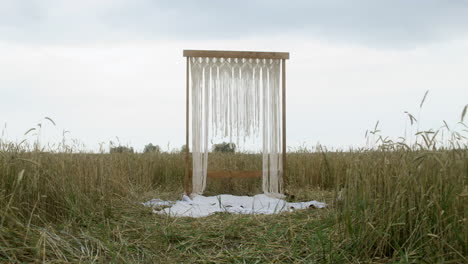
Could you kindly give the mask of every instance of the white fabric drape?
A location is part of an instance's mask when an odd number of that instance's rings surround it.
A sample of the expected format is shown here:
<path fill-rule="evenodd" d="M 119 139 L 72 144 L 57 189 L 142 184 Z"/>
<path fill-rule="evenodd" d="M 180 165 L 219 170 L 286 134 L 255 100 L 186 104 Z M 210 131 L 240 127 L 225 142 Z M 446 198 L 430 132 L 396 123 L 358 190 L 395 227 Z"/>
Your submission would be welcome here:
<path fill-rule="evenodd" d="M 202 194 L 206 185 L 210 133 L 228 138 L 231 142 L 235 141 L 239 147 L 240 141 L 244 142 L 247 137 L 258 135 L 261 131 L 262 138 L 263 164 L 263 189 L 264 193 L 278 194 L 282 193 L 282 184 L 281 131 L 282 123 L 280 78 L 280 67 L 281 61 L 277 59 L 243 59 L 203 58 L 191 57 L 190 62 L 190 71 L 192 91 L 192 135 L 193 167 L 193 193 Z"/>

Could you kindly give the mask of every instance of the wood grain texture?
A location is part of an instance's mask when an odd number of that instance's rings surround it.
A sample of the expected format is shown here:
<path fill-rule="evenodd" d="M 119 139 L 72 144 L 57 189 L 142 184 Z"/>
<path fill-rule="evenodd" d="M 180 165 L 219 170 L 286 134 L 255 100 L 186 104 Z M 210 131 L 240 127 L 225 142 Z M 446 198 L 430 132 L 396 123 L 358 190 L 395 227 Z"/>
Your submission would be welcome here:
<path fill-rule="evenodd" d="M 247 58 L 270 59 L 289 59 L 289 52 L 268 52 L 246 51 L 231 51 L 209 50 L 183 50 L 183 57 L 204 57 L 227 58 Z"/>
<path fill-rule="evenodd" d="M 283 190 L 285 190 L 286 186 L 286 181 L 287 177 L 286 172 L 287 172 L 286 147 L 286 61 L 284 58 L 282 61 L 282 152 L 283 174 L 283 180 L 282 178 L 283 184 Z"/>
<path fill-rule="evenodd" d="M 190 160 L 189 139 L 189 59 L 187 56 L 186 63 L 186 151 L 185 164 L 186 168 L 185 177 L 185 192 L 188 196 L 189 193 L 190 195 L 192 190 L 191 185 L 192 185 L 191 180 L 192 176 L 190 166 Z"/>

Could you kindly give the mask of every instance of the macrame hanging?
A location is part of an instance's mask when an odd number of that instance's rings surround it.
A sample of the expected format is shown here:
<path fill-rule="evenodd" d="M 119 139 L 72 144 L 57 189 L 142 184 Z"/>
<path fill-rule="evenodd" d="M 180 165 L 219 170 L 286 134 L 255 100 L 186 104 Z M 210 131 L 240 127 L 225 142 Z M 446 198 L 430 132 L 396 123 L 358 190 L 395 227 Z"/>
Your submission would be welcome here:
<path fill-rule="evenodd" d="M 206 186 L 206 181 L 208 170 L 209 137 L 218 136 L 229 138 L 230 142 L 236 142 L 239 147 L 239 142 L 245 142 L 246 138 L 258 136 L 262 137 L 263 166 L 262 170 L 263 180 L 263 192 L 270 194 L 281 194 L 283 165 L 282 160 L 282 117 L 281 106 L 280 71 L 281 59 L 224 58 L 190 57 L 191 94 L 192 110 L 192 194 L 202 194 Z"/>

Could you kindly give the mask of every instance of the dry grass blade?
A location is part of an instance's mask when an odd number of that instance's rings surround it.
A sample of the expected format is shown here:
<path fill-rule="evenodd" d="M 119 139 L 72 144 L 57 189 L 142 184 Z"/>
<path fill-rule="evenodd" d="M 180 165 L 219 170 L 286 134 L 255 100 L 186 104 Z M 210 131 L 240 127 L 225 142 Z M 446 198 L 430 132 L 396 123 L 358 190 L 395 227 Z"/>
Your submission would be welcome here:
<path fill-rule="evenodd" d="M 51 118 L 47 117 L 45 117 L 45 119 L 50 121 L 55 127 L 56 125 L 56 124 Z"/>
<path fill-rule="evenodd" d="M 16 184 L 19 185 L 23 178 L 25 170 L 24 169 L 20 171 L 17 178 Z"/>
<path fill-rule="evenodd" d="M 417 123 L 417 120 L 413 115 L 406 111 L 403 112 L 406 114 L 407 114 L 410 120 L 411 125 L 413 125 L 416 121 Z"/>
<path fill-rule="evenodd" d="M 421 109 L 427 97 L 429 90 L 427 90 L 424 95 L 422 100 L 420 104 L 420 107 Z"/>
<path fill-rule="evenodd" d="M 27 162 L 33 164 L 37 166 L 41 166 L 39 165 L 41 164 L 33 160 L 24 158 L 17 158 L 17 160 L 19 160 Z"/>
<path fill-rule="evenodd" d="M 444 120 L 443 119 L 444 126 L 448 129 L 446 130 L 450 131 L 450 129 L 446 121 Z"/>
<path fill-rule="evenodd" d="M 36 128 L 31 128 L 27 131 L 26 131 L 24 135 L 26 135 L 30 133 L 31 132 L 36 130 Z"/>
<path fill-rule="evenodd" d="M 465 105 L 461 115 L 461 122 L 464 122 L 464 119 L 467 112 L 468 107 L 468 103 L 467 105 Z"/>

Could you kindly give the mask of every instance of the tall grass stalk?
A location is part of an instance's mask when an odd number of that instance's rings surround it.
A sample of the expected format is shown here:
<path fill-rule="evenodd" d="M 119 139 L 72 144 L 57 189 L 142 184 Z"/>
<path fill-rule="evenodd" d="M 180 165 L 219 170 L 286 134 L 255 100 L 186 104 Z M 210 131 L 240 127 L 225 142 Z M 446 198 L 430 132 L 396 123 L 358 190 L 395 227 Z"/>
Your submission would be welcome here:
<path fill-rule="evenodd" d="M 441 142 L 441 133 L 437 131 L 417 132 L 414 145 L 380 136 L 376 129 L 378 147 L 345 151 L 329 151 L 319 146 L 313 149 L 302 148 L 288 154 L 286 192 L 293 195 L 289 199 L 325 199 L 330 208 L 320 211 L 309 210 L 277 216 L 237 216 L 221 214 L 202 219 L 176 219 L 154 215 L 137 203 L 153 197 L 177 199 L 183 191 L 184 165 L 184 153 L 161 153 L 139 154 L 124 153 L 104 154 L 32 151 L 23 144 L 14 144 L 0 140 L 0 262 L 182 262 L 317 262 L 331 263 L 356 262 L 439 262 L 466 263 L 468 234 L 467 216 L 468 178 L 468 152 L 465 131 L 450 131 L 449 142 Z M 210 157 L 210 168 L 221 169 L 257 170 L 261 168 L 261 156 L 257 154 L 236 154 L 213 153 Z M 207 193 L 255 194 L 261 191 L 261 179 L 213 179 L 209 184 Z"/>

